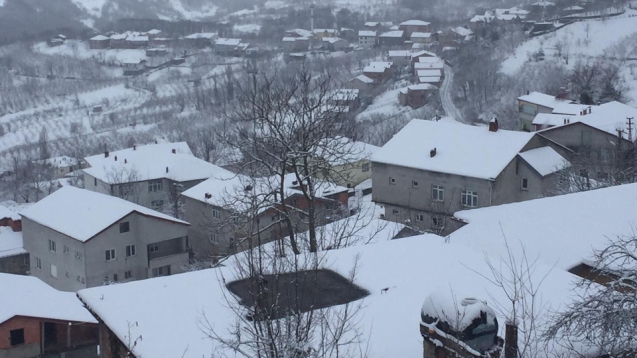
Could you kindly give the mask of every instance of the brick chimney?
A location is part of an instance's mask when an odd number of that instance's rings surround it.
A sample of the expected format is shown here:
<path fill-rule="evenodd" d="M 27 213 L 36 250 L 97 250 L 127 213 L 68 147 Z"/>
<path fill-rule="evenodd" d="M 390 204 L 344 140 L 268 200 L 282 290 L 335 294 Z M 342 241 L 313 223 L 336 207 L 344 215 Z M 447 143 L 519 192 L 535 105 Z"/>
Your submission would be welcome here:
<path fill-rule="evenodd" d="M 172 153 L 175 154 L 176 154 L 176 149 L 172 149 Z"/>
<path fill-rule="evenodd" d="M 434 149 L 430 150 L 430 157 L 434 157 L 437 153 L 437 148 L 432 148 Z"/>
<path fill-rule="evenodd" d="M 106 158 L 109 157 L 109 151 L 105 151 L 104 153 L 104 157 Z"/>
<path fill-rule="evenodd" d="M 505 339 L 504 358 L 517 358 L 518 354 L 518 327 L 512 323 L 507 321 L 505 324 Z"/>
<path fill-rule="evenodd" d="M 568 90 L 564 87 L 560 87 L 558 94 L 554 97 L 557 99 L 568 100 L 570 100 L 570 91 Z"/>
<path fill-rule="evenodd" d="M 117 156 L 114 156 L 114 161 L 117 161 Z"/>
<path fill-rule="evenodd" d="M 166 173 L 170 172 L 169 171 L 169 167 L 167 165 L 166 169 Z"/>
<path fill-rule="evenodd" d="M 210 193 L 205 193 L 205 199 L 210 199 L 212 196 Z"/>
<path fill-rule="evenodd" d="M 133 150 L 136 150 L 137 146 L 135 145 L 133 145 Z"/>
<path fill-rule="evenodd" d="M 499 128 L 499 127 L 498 123 L 497 118 L 494 117 L 489 123 L 489 131 L 492 132 L 497 132 Z"/>

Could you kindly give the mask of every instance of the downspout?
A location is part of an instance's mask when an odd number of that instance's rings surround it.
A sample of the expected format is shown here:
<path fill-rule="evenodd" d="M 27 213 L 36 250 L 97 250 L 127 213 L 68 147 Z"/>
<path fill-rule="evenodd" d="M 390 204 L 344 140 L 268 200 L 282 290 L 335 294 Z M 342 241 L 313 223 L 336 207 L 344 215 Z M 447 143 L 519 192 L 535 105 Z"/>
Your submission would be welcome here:
<path fill-rule="evenodd" d="M 492 200 L 493 188 L 493 184 L 495 181 L 495 179 L 494 178 L 490 178 L 489 181 L 489 206 L 492 206 Z"/>

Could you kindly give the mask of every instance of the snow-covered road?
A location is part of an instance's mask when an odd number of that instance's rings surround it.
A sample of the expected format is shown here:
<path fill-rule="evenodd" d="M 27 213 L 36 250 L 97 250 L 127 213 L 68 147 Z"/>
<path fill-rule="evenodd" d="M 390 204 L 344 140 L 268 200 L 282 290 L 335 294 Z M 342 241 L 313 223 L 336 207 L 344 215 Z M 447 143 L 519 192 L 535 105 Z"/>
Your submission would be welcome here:
<path fill-rule="evenodd" d="M 461 111 L 453 104 L 451 93 L 454 73 L 451 67 L 445 64 L 444 69 L 444 73 L 445 77 L 441 87 L 440 92 L 441 102 L 444 110 L 447 116 L 453 117 L 456 121 L 464 123 Z"/>

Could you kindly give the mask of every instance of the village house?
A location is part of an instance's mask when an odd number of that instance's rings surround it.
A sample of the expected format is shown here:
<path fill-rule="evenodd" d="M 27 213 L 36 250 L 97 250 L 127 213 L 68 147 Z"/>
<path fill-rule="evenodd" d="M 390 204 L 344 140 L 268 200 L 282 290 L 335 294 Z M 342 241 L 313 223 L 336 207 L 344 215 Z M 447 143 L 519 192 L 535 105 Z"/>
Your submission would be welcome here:
<path fill-rule="evenodd" d="M 192 251 L 198 259 L 206 259 L 212 256 L 227 254 L 247 249 L 250 245 L 258 245 L 276 240 L 291 232 L 302 232 L 308 229 L 304 216 L 309 204 L 302 192 L 301 185 L 294 174 L 287 174 L 283 184 L 286 193 L 285 204 L 295 210 L 290 214 L 293 227 L 289 228 L 280 218 L 280 209 L 274 188 L 278 187 L 279 179 L 275 177 L 267 178 L 252 178 L 240 175 L 227 180 L 211 178 L 188 190 L 183 193 L 186 211 L 186 218 L 191 224 L 188 235 Z M 319 225 L 323 225 L 347 214 L 348 196 L 348 189 L 323 181 L 315 181 L 316 196 L 315 207 Z M 244 219 L 253 212 L 245 212 L 251 208 L 253 196 L 258 198 L 260 204 L 255 218 Z"/>
<path fill-rule="evenodd" d="M 167 49 L 165 48 L 149 48 L 151 49 L 146 49 L 146 57 L 159 57 L 167 55 Z"/>
<path fill-rule="evenodd" d="M 323 36 L 322 41 L 325 47 L 328 51 L 342 51 L 348 48 L 349 44 L 347 41 L 341 38 L 337 37 L 324 37 Z"/>
<path fill-rule="evenodd" d="M 330 105 L 335 106 L 340 106 L 347 107 L 349 111 L 356 111 L 360 106 L 360 97 L 359 90 L 355 89 L 338 89 L 328 94 L 328 101 Z"/>
<path fill-rule="evenodd" d="M 351 43 L 352 42 L 357 42 L 358 40 L 357 33 L 354 29 L 348 28 L 344 28 L 344 27 L 340 29 L 339 33 L 339 37 Z"/>
<path fill-rule="evenodd" d="M 370 48 L 376 46 L 378 43 L 378 38 L 377 36 L 378 32 L 374 31 L 366 30 L 362 30 L 358 32 L 358 44 L 366 48 Z"/>
<path fill-rule="evenodd" d="M 433 42 L 434 41 L 434 37 L 433 37 L 431 32 L 413 32 L 410 36 L 410 40 L 414 43 L 418 43 L 429 44 Z"/>
<path fill-rule="evenodd" d="M 391 31 L 380 34 L 378 40 L 380 46 L 393 47 L 397 46 L 401 46 L 405 44 L 405 39 L 409 37 L 405 37 L 405 32 L 400 30 L 395 31 Z"/>
<path fill-rule="evenodd" d="M 372 177 L 372 168 L 370 160 L 373 154 L 380 149 L 379 147 L 359 141 L 355 141 L 344 137 L 338 137 L 328 140 L 338 143 L 333 146 L 342 149 L 348 155 L 336 157 L 327 153 L 317 153 L 317 159 L 328 165 L 330 168 L 331 173 L 330 177 L 335 181 L 335 184 L 349 188 L 353 188 Z M 323 178 L 322 173 L 317 173 L 317 178 Z"/>
<path fill-rule="evenodd" d="M 418 62 L 414 63 L 413 67 L 414 71 L 423 70 L 441 70 L 441 76 L 444 77 L 444 69 L 445 63 L 441 58 L 435 57 L 421 57 Z"/>
<path fill-rule="evenodd" d="M 412 66 L 416 63 L 420 61 L 420 58 L 436 58 L 442 61 L 442 59 L 439 59 L 435 53 L 423 50 L 419 50 L 421 51 L 412 52 L 411 57 L 411 62 Z"/>
<path fill-rule="evenodd" d="M 427 102 L 427 98 L 432 91 L 435 91 L 439 88 L 434 85 L 425 83 L 421 83 L 423 84 L 412 85 L 404 88 L 400 90 L 399 95 L 399 103 L 404 106 L 409 106 L 415 109 L 423 107 Z"/>
<path fill-rule="evenodd" d="M 468 28 L 474 32 L 484 27 L 488 24 L 496 24 L 502 26 L 506 26 L 510 24 L 517 24 L 526 18 L 530 11 L 517 8 L 517 6 L 509 9 L 496 9 L 493 11 L 486 11 L 484 15 L 476 15 L 469 21 Z"/>
<path fill-rule="evenodd" d="M 425 21 L 419 20 L 409 20 L 399 24 L 398 29 L 405 32 L 405 37 L 410 38 L 413 32 L 418 32 L 426 33 L 431 32 L 430 23 Z"/>
<path fill-rule="evenodd" d="M 333 29 L 314 29 L 312 32 L 314 37 L 318 40 L 320 41 L 324 38 L 338 37 L 338 33 L 337 30 Z"/>
<path fill-rule="evenodd" d="M 218 37 L 216 33 L 194 33 L 184 37 L 186 44 L 192 47 L 197 48 L 202 48 L 211 47 L 213 40 Z"/>
<path fill-rule="evenodd" d="M 49 47 L 56 47 L 61 45 L 65 42 L 67 38 L 65 35 L 59 34 L 47 40 L 47 43 Z"/>
<path fill-rule="evenodd" d="M 413 119 L 372 157 L 373 169 L 372 173 L 373 193 L 372 200 L 385 208 L 385 219 L 397 222 L 407 222 L 422 229 L 445 233 L 449 219 L 455 211 L 534 199 L 549 194 L 559 183 L 559 171 L 571 165 L 565 157 L 571 154 L 569 150 L 541 136 L 529 133 L 499 130 L 497 120 L 491 120 L 488 128 L 458 125 L 459 124 Z"/>
<path fill-rule="evenodd" d="M 89 39 L 89 45 L 90 49 L 108 49 L 110 46 L 110 38 L 102 35 L 98 35 Z"/>
<path fill-rule="evenodd" d="M 143 34 L 143 35 L 148 37 L 150 41 L 152 41 L 157 38 L 162 34 L 162 31 L 157 29 L 151 29 Z"/>
<path fill-rule="evenodd" d="M 573 5 L 565 8 L 562 11 L 562 15 L 564 16 L 568 16 L 584 12 L 585 9 L 582 7 L 577 5 Z"/>
<path fill-rule="evenodd" d="M 124 33 L 120 34 L 114 34 L 110 36 L 110 47 L 113 49 L 125 49 L 127 46 L 126 39 L 128 36 L 128 34 Z"/>
<path fill-rule="evenodd" d="M 454 28 L 447 29 L 438 35 L 438 40 L 441 46 L 455 46 L 464 42 L 469 41 L 472 37 L 473 31 L 463 27 L 456 27 Z"/>
<path fill-rule="evenodd" d="M 443 77 L 443 73 L 441 69 L 417 69 L 415 66 L 416 76 L 420 84 L 429 84 L 438 87 L 441 85 L 444 79 Z"/>
<path fill-rule="evenodd" d="M 119 197 L 143 206 L 157 210 L 161 210 L 166 205 L 173 205 L 179 192 L 187 189 L 213 176 L 224 178 L 233 177 L 233 173 L 198 158 L 194 156 L 185 142 L 144 145 L 88 157 L 85 159 L 89 168 L 83 169 L 85 189 Z"/>
<path fill-rule="evenodd" d="M 219 38 L 214 40 L 214 45 L 213 50 L 216 54 L 230 56 L 236 52 L 236 48 L 241 44 L 241 39 L 229 38 Z"/>
<path fill-rule="evenodd" d="M 131 59 L 127 59 L 122 62 L 123 74 L 126 76 L 136 76 L 142 74 L 146 70 L 146 66 L 147 60 L 143 59 L 135 60 Z"/>
<path fill-rule="evenodd" d="M 150 42 L 153 46 L 167 46 L 172 45 L 170 44 L 174 42 L 174 39 L 172 38 L 160 37 L 154 37 L 156 38 L 152 38 Z"/>
<path fill-rule="evenodd" d="M 388 53 L 388 61 L 392 62 L 393 63 L 397 66 L 405 67 L 410 65 L 411 63 L 411 57 L 412 53 L 410 51 L 406 50 L 395 50 L 391 51 L 391 49 Z"/>
<path fill-rule="evenodd" d="M 18 211 L 27 207 L 32 204 L 18 204 L 12 201 L 7 201 L 0 204 L 0 273 L 5 273 L 23 275 L 28 274 L 30 268 L 29 261 L 29 253 L 23 248 L 22 225 L 22 221 L 21 217 L 18 213 Z"/>
<path fill-rule="evenodd" d="M 76 291 L 83 288 L 98 286 L 110 282 L 129 281 L 173 274 L 182 272 L 182 265 L 187 264 L 189 259 L 187 230 L 190 225 L 186 222 L 115 197 L 68 186 L 59 190 L 21 212 L 23 232 L 24 247 L 30 254 L 31 275 L 37 277 L 51 286 L 62 291 Z"/>
<path fill-rule="evenodd" d="M 312 31 L 304 29 L 300 29 L 296 29 L 288 30 L 284 32 L 284 37 L 298 37 L 313 38 L 314 34 Z"/>
<path fill-rule="evenodd" d="M 126 38 L 126 47 L 130 49 L 136 49 L 145 48 L 149 46 L 149 37 L 147 36 L 130 36 Z"/>
<path fill-rule="evenodd" d="M 373 62 L 366 66 L 363 70 L 363 74 L 367 77 L 373 80 L 375 84 L 384 83 L 391 78 L 392 74 L 392 69 L 393 63 L 389 62 Z"/>
<path fill-rule="evenodd" d="M 62 156 L 41 160 L 35 162 L 36 164 L 50 166 L 54 170 L 56 178 L 62 178 L 84 167 L 86 163 L 78 163 L 78 159 L 67 156 Z"/>
<path fill-rule="evenodd" d="M 621 171 L 622 165 L 629 163 L 637 133 L 635 133 L 634 120 L 637 116 L 637 109 L 619 102 L 614 101 L 594 107 L 590 106 L 582 111 L 579 116 L 570 116 L 562 122 L 537 132 L 541 135 L 572 150 L 577 159 L 573 164 L 573 168 L 580 176 L 602 182 L 612 179 L 613 175 Z M 629 132 L 629 117 L 632 128 Z"/>
<path fill-rule="evenodd" d="M 566 96 L 561 93 L 556 96 L 549 95 L 538 92 L 526 92 L 528 94 L 518 97 L 518 129 L 524 131 L 532 131 L 532 123 L 536 115 L 540 113 L 552 113 L 554 108 L 560 104 L 569 103 L 574 103 Z"/>
<path fill-rule="evenodd" d="M 369 21 L 364 23 L 364 28 L 367 30 L 377 32 L 377 31 L 381 31 L 383 27 L 380 22 L 373 21 Z"/>
<path fill-rule="evenodd" d="M 282 45 L 283 49 L 287 52 L 297 52 L 308 51 L 310 44 L 310 39 L 306 37 L 283 37 L 282 41 Z"/>
<path fill-rule="evenodd" d="M 57 291 L 36 277 L 6 274 L 0 273 L 0 333 L 0 358 L 64 357 L 98 357 L 99 331 L 97 321 L 83 306 L 74 293 Z"/>
<path fill-rule="evenodd" d="M 364 75 L 359 75 L 349 81 L 343 85 L 343 88 L 348 89 L 355 89 L 359 91 L 359 96 L 362 98 L 367 98 L 372 97 L 372 94 L 375 88 L 374 81 L 373 79 Z"/>

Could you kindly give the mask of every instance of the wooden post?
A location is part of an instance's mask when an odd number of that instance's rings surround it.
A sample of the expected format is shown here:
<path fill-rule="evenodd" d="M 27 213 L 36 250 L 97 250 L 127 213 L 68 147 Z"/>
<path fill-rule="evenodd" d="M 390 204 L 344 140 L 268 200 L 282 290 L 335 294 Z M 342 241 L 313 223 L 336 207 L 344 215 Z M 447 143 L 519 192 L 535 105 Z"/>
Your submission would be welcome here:
<path fill-rule="evenodd" d="M 517 358 L 518 344 L 518 327 L 512 323 L 508 322 L 505 325 L 505 351 L 504 358 Z"/>

